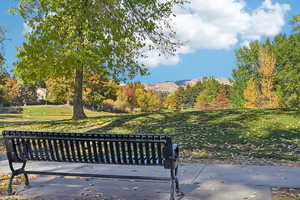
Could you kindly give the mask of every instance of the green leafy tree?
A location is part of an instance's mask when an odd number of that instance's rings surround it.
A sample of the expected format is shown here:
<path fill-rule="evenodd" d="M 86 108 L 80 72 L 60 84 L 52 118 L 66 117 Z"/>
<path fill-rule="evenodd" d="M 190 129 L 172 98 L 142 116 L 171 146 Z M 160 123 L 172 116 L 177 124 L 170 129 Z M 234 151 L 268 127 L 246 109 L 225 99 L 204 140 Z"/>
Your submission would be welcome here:
<path fill-rule="evenodd" d="M 258 42 L 259 41 L 255 41 L 250 43 L 249 47 L 243 47 L 235 51 L 237 62 L 237 68 L 232 70 L 232 87 L 230 88 L 229 95 L 230 100 L 232 108 L 240 108 L 245 106 L 246 101 L 244 97 L 244 91 L 247 86 L 247 82 L 251 79 L 255 79 L 258 75 L 257 69 L 259 65 L 258 57 L 259 53 L 259 49 L 260 45 Z"/>
<path fill-rule="evenodd" d="M 166 54 L 172 54 L 178 44 L 174 39 L 174 34 L 169 24 L 170 18 L 173 14 L 173 7 L 178 4 L 182 4 L 182 0 L 168 0 L 164 1 L 156 0 L 150 1 L 138 0 L 134 1 L 108 0 L 99 1 L 91 0 L 78 0 L 74 1 L 66 0 L 21 0 L 15 11 L 22 16 L 27 24 L 33 30 L 25 36 L 26 40 L 21 48 L 18 49 L 18 61 L 15 68 L 15 73 L 25 81 L 40 80 L 46 80 L 50 78 L 69 78 L 74 77 L 73 115 L 73 119 L 86 118 L 83 108 L 83 84 L 84 72 L 86 68 L 102 73 L 108 73 L 110 77 L 117 81 L 124 80 L 128 77 L 131 78 L 138 74 L 146 74 L 146 69 L 138 63 L 139 58 L 146 56 L 145 51 L 146 47 L 151 50 L 156 49 Z"/>
<path fill-rule="evenodd" d="M 104 100 L 109 99 L 115 100 L 116 98 L 116 93 L 117 89 L 114 82 L 109 80 L 109 78 L 108 73 L 104 74 L 105 73 L 98 73 L 94 71 L 87 69 L 84 71 L 85 75 L 83 82 L 84 89 L 83 94 L 84 98 L 83 98 L 85 106 L 91 108 L 95 110 L 98 110 L 102 105 Z"/>
<path fill-rule="evenodd" d="M 0 75 L 6 72 L 4 68 L 4 60 L 5 62 L 4 56 L 2 51 L 3 45 L 3 43 L 5 39 L 5 34 L 4 30 L 0 25 Z M 0 83 L 1 85 L 1 81 Z"/>
<path fill-rule="evenodd" d="M 165 108 L 172 109 L 177 109 L 179 108 L 177 102 L 176 104 L 176 100 L 175 95 L 169 95 L 164 99 L 164 103 L 163 104 Z"/>
<path fill-rule="evenodd" d="M 197 87 L 201 88 L 201 91 L 197 94 L 196 101 L 194 106 L 199 109 L 202 110 L 213 109 L 217 107 L 216 103 L 218 103 L 216 101 L 219 94 L 220 88 L 221 90 L 221 85 L 218 81 L 213 78 L 207 78 L 202 81 L 201 82 L 201 87 L 197 86 Z"/>
<path fill-rule="evenodd" d="M 154 93 L 153 91 L 140 88 L 136 90 L 137 105 L 140 107 L 142 112 L 150 112 L 155 111 L 159 109 L 160 109 L 161 104 L 159 96 Z"/>
<path fill-rule="evenodd" d="M 60 78 L 62 79 L 49 79 L 46 81 L 47 89 L 47 100 L 49 100 L 51 102 L 60 104 L 69 103 L 71 99 L 73 94 L 72 85 L 72 81 L 64 78 Z"/>
<path fill-rule="evenodd" d="M 274 86 L 276 92 L 279 96 L 280 104 L 286 107 L 300 107 L 300 73 L 299 75 L 300 67 L 300 34 L 292 34 L 294 35 L 275 37 L 272 48 L 275 54 L 277 59 L 276 68 L 277 73 Z"/>
<path fill-rule="evenodd" d="M 165 107 L 169 109 L 178 109 L 179 107 L 176 101 L 175 95 L 168 95 L 164 100 L 163 104 L 164 106 Z"/>
<path fill-rule="evenodd" d="M 296 15 L 296 17 L 295 15 L 291 21 L 291 24 L 295 25 L 294 26 L 294 30 L 299 33 L 300 33 L 300 15 Z"/>
<path fill-rule="evenodd" d="M 187 102 L 187 98 L 188 98 L 185 94 L 185 88 L 183 87 L 179 87 L 179 89 L 178 87 L 176 91 L 175 89 L 174 95 L 173 93 L 176 104 L 176 107 L 181 108 L 186 106 Z"/>
<path fill-rule="evenodd" d="M 194 94 L 195 90 L 192 86 L 188 85 L 187 85 L 184 91 L 184 97 L 185 95 L 184 102 L 182 103 L 188 107 L 193 107 L 195 100 L 196 99 Z"/>
<path fill-rule="evenodd" d="M 38 99 L 37 94 L 36 92 L 37 88 L 34 84 L 24 84 L 19 86 L 18 96 L 16 97 L 15 101 L 17 105 L 25 105 L 23 106 L 29 105 L 33 105 L 38 103 Z"/>
<path fill-rule="evenodd" d="M 192 100 L 192 104 L 190 105 L 194 106 L 198 95 L 199 95 L 200 92 L 204 90 L 202 81 L 199 81 L 197 82 L 189 88 L 188 86 L 187 89 L 186 89 L 189 96 L 190 94 L 190 99 Z"/>
<path fill-rule="evenodd" d="M 219 93 L 220 87 L 221 89 L 221 84 L 216 80 L 213 78 L 209 78 L 207 79 L 203 81 L 202 80 L 202 84 L 203 90 L 207 90 L 205 91 L 207 92 L 210 97 L 211 95 L 211 97 L 214 101 Z"/>
<path fill-rule="evenodd" d="M 196 108 L 200 110 L 206 110 L 213 109 L 214 107 L 214 102 L 215 104 L 213 97 L 211 96 L 209 91 L 205 90 L 198 94 L 195 105 L 195 109 Z"/>

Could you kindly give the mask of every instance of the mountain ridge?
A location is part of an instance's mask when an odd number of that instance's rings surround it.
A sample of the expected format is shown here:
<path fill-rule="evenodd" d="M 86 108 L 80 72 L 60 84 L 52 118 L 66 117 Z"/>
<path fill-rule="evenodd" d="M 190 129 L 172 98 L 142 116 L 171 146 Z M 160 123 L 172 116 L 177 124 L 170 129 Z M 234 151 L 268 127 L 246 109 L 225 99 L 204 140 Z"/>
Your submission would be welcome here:
<path fill-rule="evenodd" d="M 169 81 L 165 81 L 150 83 L 143 83 L 146 88 L 152 90 L 156 91 L 154 92 L 165 93 L 169 93 L 167 94 L 174 92 L 177 88 L 182 87 L 191 86 L 195 84 L 199 81 L 203 81 L 208 79 L 211 78 L 215 79 L 217 81 L 222 84 L 227 85 L 231 85 L 230 81 L 228 78 L 222 77 L 200 77 L 189 80 L 185 80 Z"/>

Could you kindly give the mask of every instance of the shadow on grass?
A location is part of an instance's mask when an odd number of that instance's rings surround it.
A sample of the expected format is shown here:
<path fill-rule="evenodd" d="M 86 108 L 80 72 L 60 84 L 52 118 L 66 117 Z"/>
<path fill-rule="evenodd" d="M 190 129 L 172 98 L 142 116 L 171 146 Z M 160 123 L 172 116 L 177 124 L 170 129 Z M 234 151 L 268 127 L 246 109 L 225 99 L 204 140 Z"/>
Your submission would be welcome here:
<path fill-rule="evenodd" d="M 0 114 L 18 114 L 22 113 L 23 109 L 24 108 L 18 107 L 0 107 Z"/>
<path fill-rule="evenodd" d="M 239 157 L 248 158 L 268 158 L 288 160 L 299 160 L 299 143 L 300 135 L 299 131 L 290 129 L 266 129 L 263 136 L 253 134 L 247 135 L 243 134 L 250 130 L 248 123 L 257 121 L 265 115 L 274 114 L 272 109 L 267 110 L 244 110 L 240 111 L 232 110 L 210 111 L 202 112 L 195 111 L 183 112 L 174 112 L 160 113 L 158 120 L 153 114 L 133 115 L 123 116 L 100 128 L 92 129 L 87 132 L 103 133 L 104 132 L 114 132 L 119 129 L 131 133 L 142 133 L 157 134 L 164 133 L 174 135 L 175 142 L 179 144 L 182 149 L 188 151 L 205 151 L 207 156 L 220 159 L 234 159 Z M 282 114 L 282 111 L 277 111 L 277 114 Z M 292 112 L 296 115 L 299 112 Z M 230 117 L 228 120 L 226 117 Z"/>
<path fill-rule="evenodd" d="M 5 114 L 7 115 L 0 114 L 0 119 L 4 119 L 17 118 L 21 118 L 23 117 L 19 115 L 9 114 Z"/>
<path fill-rule="evenodd" d="M 268 121 L 269 125 L 263 127 L 255 133 L 253 131 L 257 123 L 262 119 L 278 117 L 282 115 L 299 117 L 300 112 L 296 110 L 268 109 L 259 109 L 255 110 L 230 110 L 208 111 L 203 112 L 197 111 L 183 111 L 154 113 L 106 115 L 79 120 L 73 120 L 69 119 L 65 120 L 45 121 L 13 122 L 0 122 L 0 128 L 7 126 L 14 129 L 21 127 L 27 130 L 61 131 L 68 132 L 119 133 L 166 134 L 174 134 L 174 140 L 184 152 L 202 152 L 201 156 L 208 158 L 227 159 L 233 159 L 244 158 L 248 159 L 257 158 L 269 158 L 287 160 L 300 160 L 300 149 L 299 151 L 300 132 L 295 128 L 282 128 L 278 122 Z"/>

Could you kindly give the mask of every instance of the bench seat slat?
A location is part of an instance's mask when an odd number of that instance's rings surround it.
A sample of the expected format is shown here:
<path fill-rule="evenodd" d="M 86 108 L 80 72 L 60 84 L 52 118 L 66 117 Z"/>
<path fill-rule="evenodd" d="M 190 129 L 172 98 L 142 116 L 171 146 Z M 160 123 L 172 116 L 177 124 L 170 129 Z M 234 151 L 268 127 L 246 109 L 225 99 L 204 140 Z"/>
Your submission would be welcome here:
<path fill-rule="evenodd" d="M 109 152 L 108 147 L 108 142 L 107 141 L 103 141 L 104 149 L 105 156 L 105 160 L 106 162 L 104 163 L 110 164 L 111 163 L 110 160 Z"/>
<path fill-rule="evenodd" d="M 32 144 L 34 152 L 34 156 L 35 155 L 33 159 L 36 160 L 38 160 L 38 150 L 37 146 L 36 139 L 32 139 Z"/>
<path fill-rule="evenodd" d="M 123 153 L 122 149 L 120 152 L 120 148 L 121 144 L 120 146 L 120 139 L 123 137 L 117 136 L 117 138 L 119 141 L 115 142 L 115 147 L 116 153 L 115 151 L 117 158 L 117 163 L 123 163 L 121 158 L 123 154 Z"/>
<path fill-rule="evenodd" d="M 65 150 L 64 152 L 65 149 L 64 144 L 64 140 L 58 140 L 58 150 L 60 153 L 62 161 L 67 161 L 65 155 Z"/>
<path fill-rule="evenodd" d="M 133 160 L 135 165 L 138 165 L 139 164 L 138 159 L 138 152 L 137 143 L 135 142 L 131 143 L 133 144 L 133 149 L 134 153 Z"/>
<path fill-rule="evenodd" d="M 111 163 L 115 164 L 116 162 L 115 150 L 114 147 L 115 141 L 111 141 L 107 142 L 109 143 L 109 153 L 111 161 Z M 108 136 L 110 138 L 113 136 Z"/>
<path fill-rule="evenodd" d="M 44 147 L 46 152 L 46 160 L 50 160 L 50 156 L 49 151 L 50 153 L 48 142 L 49 144 L 49 140 L 44 140 L 46 139 L 42 140 L 43 142 Z"/>
<path fill-rule="evenodd" d="M 78 143 L 80 143 L 79 147 L 82 153 L 83 162 L 88 162 L 87 159 L 86 149 L 85 145 L 85 141 L 83 140 L 82 140 Z"/>
<path fill-rule="evenodd" d="M 93 153 L 95 157 L 94 161 L 96 162 L 94 163 L 99 163 L 99 154 L 97 148 L 98 150 L 97 146 L 97 142 L 95 141 L 93 141 L 92 144 Z"/>
<path fill-rule="evenodd" d="M 61 160 L 60 157 L 58 150 L 57 140 L 54 139 L 50 141 L 52 141 L 54 152 L 56 162 L 57 161 Z"/>
<path fill-rule="evenodd" d="M 158 156 L 159 164 L 162 164 L 162 151 L 161 150 L 162 148 L 160 143 L 157 143 L 157 150 Z M 158 137 L 160 137 L 159 135 Z"/>
<path fill-rule="evenodd" d="M 122 141 L 119 143 L 121 143 L 120 147 L 121 146 L 122 159 L 122 163 L 127 164 L 128 162 L 127 157 L 126 142 Z M 121 138 L 124 139 L 124 138 L 125 137 Z"/>
<path fill-rule="evenodd" d="M 129 141 L 123 141 L 127 143 L 126 144 L 127 148 L 126 148 L 128 152 L 128 155 L 129 159 L 128 160 L 129 164 L 133 164 L 133 156 L 132 151 L 133 153 L 132 148 L 132 143 Z M 126 136 L 127 139 L 129 136 Z"/>
<path fill-rule="evenodd" d="M 70 142 L 70 147 L 71 151 L 72 161 L 75 162 L 77 161 L 76 158 L 75 144 L 74 140 L 71 139 Z"/>
<path fill-rule="evenodd" d="M 51 161 L 53 161 L 58 160 L 56 159 L 56 155 L 54 145 L 54 141 L 51 139 L 47 139 L 48 143 L 48 147 L 50 155 L 51 159 L 50 157 Z"/>
<path fill-rule="evenodd" d="M 76 157 L 74 158 L 78 158 L 75 160 L 78 162 L 83 162 L 81 160 L 81 156 L 80 145 L 78 140 L 73 140 L 75 143 L 75 147 L 74 145 L 75 149 L 75 153 Z"/>
<path fill-rule="evenodd" d="M 145 164 L 144 155 L 144 143 L 142 142 L 138 142 L 139 146 L 139 160 L 141 165 L 144 165 Z M 142 138 L 142 136 L 137 136 L 140 138 Z"/>
<path fill-rule="evenodd" d="M 85 142 L 87 143 L 88 157 L 90 163 L 95 163 L 94 158 L 95 157 L 93 151 L 92 153 L 92 149 L 91 142 L 93 141 L 89 141 Z"/>
<path fill-rule="evenodd" d="M 151 152 L 152 162 L 155 163 L 157 159 L 156 158 L 156 154 L 155 150 L 156 152 L 155 143 L 151 143 Z M 151 136 L 151 139 L 154 139 L 154 136 Z"/>

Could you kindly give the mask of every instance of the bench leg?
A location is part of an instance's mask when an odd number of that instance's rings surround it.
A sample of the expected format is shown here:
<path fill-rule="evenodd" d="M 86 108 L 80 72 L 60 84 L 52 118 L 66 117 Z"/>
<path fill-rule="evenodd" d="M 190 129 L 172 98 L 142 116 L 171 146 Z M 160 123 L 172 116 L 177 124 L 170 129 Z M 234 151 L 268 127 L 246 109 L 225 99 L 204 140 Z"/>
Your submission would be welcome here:
<path fill-rule="evenodd" d="M 180 192 L 179 186 L 178 173 L 178 165 L 175 170 L 175 177 L 176 189 L 176 193 L 179 194 Z"/>
<path fill-rule="evenodd" d="M 29 184 L 29 179 L 27 173 L 24 173 L 25 181 L 25 186 L 27 187 L 31 186 Z"/>
<path fill-rule="evenodd" d="M 182 191 L 181 193 L 180 191 L 178 175 L 178 166 L 176 166 L 175 169 L 171 169 L 171 185 L 170 200 L 175 200 L 177 195 L 182 197 L 183 195 Z"/>
<path fill-rule="evenodd" d="M 170 200 L 175 200 L 176 188 L 176 183 L 175 174 L 175 170 L 173 169 L 171 169 L 171 187 L 170 196 Z"/>
<path fill-rule="evenodd" d="M 12 174 L 9 181 L 8 190 L 7 188 L 8 195 L 12 195 L 13 193 L 12 186 L 14 177 L 19 175 L 22 174 L 24 175 L 25 179 L 25 186 L 28 187 L 29 187 L 29 179 L 27 174 L 24 169 L 25 169 L 26 163 L 26 161 L 24 161 L 22 167 L 19 169 L 14 169 L 12 161 L 9 161 L 9 166 L 12 172 Z"/>
<path fill-rule="evenodd" d="M 8 195 L 13 195 L 12 188 L 12 187 L 13 180 L 15 176 L 13 173 L 10 178 L 8 187 L 7 191 Z"/>

